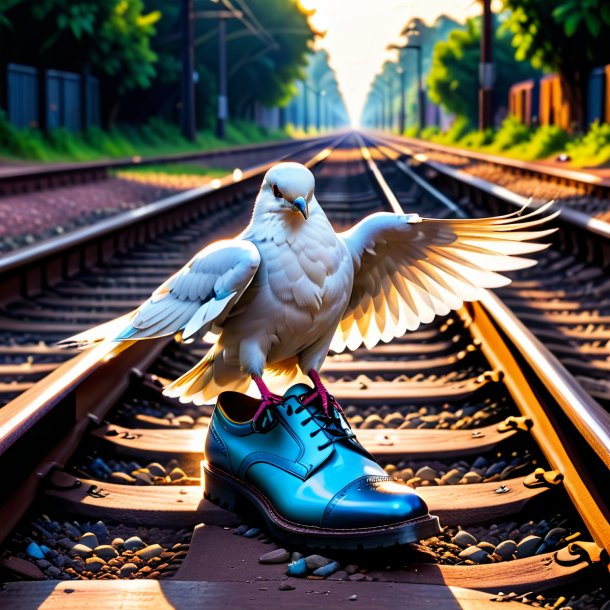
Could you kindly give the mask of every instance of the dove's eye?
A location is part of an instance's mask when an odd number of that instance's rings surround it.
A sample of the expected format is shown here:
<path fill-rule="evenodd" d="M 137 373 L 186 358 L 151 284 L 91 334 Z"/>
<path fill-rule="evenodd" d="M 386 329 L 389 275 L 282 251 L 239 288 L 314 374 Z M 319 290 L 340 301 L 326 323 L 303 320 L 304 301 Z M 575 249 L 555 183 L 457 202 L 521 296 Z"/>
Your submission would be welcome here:
<path fill-rule="evenodd" d="M 279 199 L 283 199 L 283 195 L 277 186 L 277 185 L 274 184 L 272 188 L 274 196 Z"/>

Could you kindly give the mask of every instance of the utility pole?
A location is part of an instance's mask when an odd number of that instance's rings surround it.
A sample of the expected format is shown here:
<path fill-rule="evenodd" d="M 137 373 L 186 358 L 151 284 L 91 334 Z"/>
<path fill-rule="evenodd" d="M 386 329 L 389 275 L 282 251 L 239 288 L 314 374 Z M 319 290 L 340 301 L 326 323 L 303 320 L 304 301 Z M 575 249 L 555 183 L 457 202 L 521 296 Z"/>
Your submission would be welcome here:
<path fill-rule="evenodd" d="M 181 101 L 181 126 L 183 135 L 190 141 L 194 141 L 196 133 L 195 122 L 194 65 L 193 7 L 193 0 L 181 0 L 180 22 L 182 46 Z"/>
<path fill-rule="evenodd" d="M 492 23 L 491 0 L 482 0 L 483 8 L 483 19 L 481 35 L 481 61 L 479 71 L 479 79 L 480 83 L 479 96 L 479 129 L 482 130 L 492 127 L 493 116 L 492 113 L 492 98 L 494 79 L 494 66 L 492 62 Z"/>
<path fill-rule="evenodd" d="M 303 132 L 308 134 L 309 126 L 309 119 L 308 98 L 308 91 L 306 85 L 304 81 L 302 81 L 303 87 Z"/>
<path fill-rule="evenodd" d="M 387 49 L 394 49 L 400 52 L 404 51 L 413 50 L 417 53 L 416 61 L 417 63 L 417 95 L 418 117 L 418 131 L 420 132 L 425 126 L 425 96 L 423 86 L 423 76 L 422 53 L 421 45 L 409 44 L 405 45 L 388 45 Z M 405 33 L 418 36 L 419 32 L 414 25 L 410 25 L 405 32 Z M 400 76 L 404 77 L 404 74 Z"/>
<path fill-rule="evenodd" d="M 400 89 L 401 87 L 400 96 L 399 125 L 399 131 L 400 135 L 404 134 L 405 128 L 405 114 L 406 110 L 405 71 L 403 67 L 399 65 L 397 68 L 397 70 L 400 76 Z"/>
<path fill-rule="evenodd" d="M 219 87 L 216 132 L 217 137 L 224 140 L 226 129 L 226 123 L 228 116 L 227 74 L 226 49 L 226 20 L 225 16 L 220 14 L 218 24 L 218 50 L 219 62 L 218 69 L 219 73 L 218 78 Z M 230 12 L 228 16 L 232 16 Z"/>
<path fill-rule="evenodd" d="M 425 128 L 425 99 L 423 87 L 423 79 L 422 56 L 422 50 L 420 45 L 410 45 L 410 48 L 415 48 L 417 52 L 417 67 L 418 89 L 418 100 L 419 122 L 419 131 Z"/>

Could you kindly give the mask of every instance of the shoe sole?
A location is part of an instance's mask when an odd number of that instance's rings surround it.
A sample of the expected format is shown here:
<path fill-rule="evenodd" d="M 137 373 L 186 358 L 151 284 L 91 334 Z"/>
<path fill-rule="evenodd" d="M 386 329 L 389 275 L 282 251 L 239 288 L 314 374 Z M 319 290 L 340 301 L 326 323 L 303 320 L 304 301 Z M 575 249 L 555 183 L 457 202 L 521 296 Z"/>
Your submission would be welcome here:
<path fill-rule="evenodd" d="M 202 464 L 202 476 L 204 483 L 204 497 L 211 502 L 234 513 L 252 517 L 251 511 L 246 510 L 251 506 L 255 507 L 273 536 L 283 542 L 319 549 L 352 550 L 375 549 L 417 542 L 425 538 L 437 535 L 441 532 L 438 517 L 429 514 L 402 522 L 384 526 L 364 528 L 338 529 L 323 528 L 295 523 L 287 520 L 277 513 L 267 498 L 253 486 L 211 466 L 205 460 Z"/>

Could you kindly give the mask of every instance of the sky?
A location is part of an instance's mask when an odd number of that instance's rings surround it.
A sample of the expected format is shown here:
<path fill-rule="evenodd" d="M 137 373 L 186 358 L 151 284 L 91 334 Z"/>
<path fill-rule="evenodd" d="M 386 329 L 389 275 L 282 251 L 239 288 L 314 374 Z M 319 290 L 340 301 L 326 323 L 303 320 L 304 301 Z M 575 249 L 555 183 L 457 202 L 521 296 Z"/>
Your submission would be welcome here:
<path fill-rule="evenodd" d="M 480 13 L 480 4 L 473 0 L 299 0 L 304 8 L 317 10 L 310 21 L 317 30 L 326 31 L 326 35 L 316 46 L 327 49 L 353 124 L 357 124 L 370 84 L 386 59 L 392 58 L 392 54 L 385 49 L 388 44 L 401 42 L 400 32 L 412 18 L 418 17 L 431 24 L 438 15 L 446 14 L 460 21 Z"/>

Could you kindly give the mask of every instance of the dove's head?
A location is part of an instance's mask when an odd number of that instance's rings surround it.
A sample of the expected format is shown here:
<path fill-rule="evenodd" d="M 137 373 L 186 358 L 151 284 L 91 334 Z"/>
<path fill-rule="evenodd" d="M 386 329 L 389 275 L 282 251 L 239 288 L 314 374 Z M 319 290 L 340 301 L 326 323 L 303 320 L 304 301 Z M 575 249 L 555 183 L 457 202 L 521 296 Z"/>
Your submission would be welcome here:
<path fill-rule="evenodd" d="M 309 205 L 313 196 L 315 184 L 314 176 L 308 168 L 301 164 L 293 162 L 284 162 L 276 165 L 267 172 L 263 181 L 256 205 L 258 209 L 267 212 L 293 213 L 302 214 L 304 219 L 308 219 Z"/>

